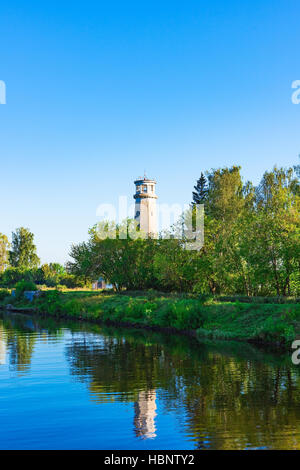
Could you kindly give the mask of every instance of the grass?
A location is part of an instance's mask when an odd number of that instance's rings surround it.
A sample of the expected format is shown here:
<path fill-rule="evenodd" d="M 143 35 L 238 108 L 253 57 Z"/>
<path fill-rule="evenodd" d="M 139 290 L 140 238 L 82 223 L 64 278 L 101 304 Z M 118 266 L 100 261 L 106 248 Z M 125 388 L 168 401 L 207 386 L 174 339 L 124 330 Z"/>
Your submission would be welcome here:
<path fill-rule="evenodd" d="M 71 290 L 67 291 L 47 290 L 31 304 L 23 300 L 13 299 L 8 291 L 0 291 L 0 306 L 10 303 L 20 307 L 27 307 L 32 304 L 38 313 L 50 315 L 54 317 L 76 318 L 107 323 L 128 324 L 141 327 L 170 328 L 180 331 L 185 330 L 193 330 L 198 336 L 213 340 L 239 340 L 289 346 L 296 336 L 300 334 L 300 303 L 270 303 L 254 301 L 250 304 L 239 300 L 225 302 L 214 298 L 197 298 L 186 295 L 168 295 L 152 291 L 116 294 L 111 292 L 99 292 L 83 290 Z"/>

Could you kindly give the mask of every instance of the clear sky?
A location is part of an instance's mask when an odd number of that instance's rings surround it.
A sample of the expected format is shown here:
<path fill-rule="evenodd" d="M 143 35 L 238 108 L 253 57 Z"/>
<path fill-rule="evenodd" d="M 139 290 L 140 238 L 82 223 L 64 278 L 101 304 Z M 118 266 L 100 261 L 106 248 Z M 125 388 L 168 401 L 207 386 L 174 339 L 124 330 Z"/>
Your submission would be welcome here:
<path fill-rule="evenodd" d="M 157 179 L 157 192 L 162 203 L 190 203 L 193 186 L 201 171 L 222 166 L 241 164 L 243 177 L 258 183 L 264 171 L 276 165 L 289 166 L 297 163 L 300 150 L 300 105 L 291 104 L 292 82 L 300 78 L 299 46 L 300 42 L 299 13 L 299 0 L 115 1 L 17 1 L 1 1 L 1 48 L 0 79 L 5 81 L 7 89 L 7 105 L 0 105 L 0 147 L 1 169 L 0 192 L 0 231 L 11 237 L 11 231 L 20 226 L 29 227 L 35 234 L 38 252 L 43 262 L 66 260 L 70 244 L 87 239 L 87 229 L 97 221 L 96 210 L 100 203 L 117 203 L 118 195 L 128 195 L 131 199 L 134 189 L 133 180 L 146 170 L 148 175 Z"/>

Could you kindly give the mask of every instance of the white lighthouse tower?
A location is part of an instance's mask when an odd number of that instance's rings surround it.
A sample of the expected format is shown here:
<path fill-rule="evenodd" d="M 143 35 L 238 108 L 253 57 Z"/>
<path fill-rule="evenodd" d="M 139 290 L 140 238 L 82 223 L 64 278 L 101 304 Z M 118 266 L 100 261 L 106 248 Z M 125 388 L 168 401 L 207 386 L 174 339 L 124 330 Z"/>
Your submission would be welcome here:
<path fill-rule="evenodd" d="M 136 191 L 134 195 L 135 203 L 135 219 L 141 231 L 145 233 L 149 236 L 153 238 L 157 237 L 157 225 L 156 202 L 157 197 L 155 191 L 156 181 L 152 179 L 148 179 L 145 175 L 144 178 L 139 178 L 133 182 L 136 186 Z"/>

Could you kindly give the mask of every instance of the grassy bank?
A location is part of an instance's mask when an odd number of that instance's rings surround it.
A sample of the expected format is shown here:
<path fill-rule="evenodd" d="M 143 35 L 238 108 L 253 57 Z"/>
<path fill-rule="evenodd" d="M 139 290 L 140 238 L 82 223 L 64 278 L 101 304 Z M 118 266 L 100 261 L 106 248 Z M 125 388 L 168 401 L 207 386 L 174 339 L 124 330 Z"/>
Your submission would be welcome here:
<path fill-rule="evenodd" d="M 31 306 L 39 313 L 57 317 L 76 318 L 107 323 L 128 324 L 145 327 L 172 328 L 179 331 L 186 330 L 193 330 L 199 336 L 211 339 L 239 340 L 286 345 L 290 346 L 291 342 L 300 332 L 300 303 L 265 303 L 259 303 L 256 299 L 251 303 L 238 300 L 225 302 L 217 299 L 190 298 L 186 296 L 166 296 L 154 292 L 122 294 L 106 293 L 97 293 L 89 291 L 72 291 L 62 292 L 51 290 L 45 292 L 31 304 L 24 300 L 14 300 L 9 296 L 9 292 L 0 293 L 0 304 L 4 306 L 9 303 L 19 307 L 26 307 Z"/>

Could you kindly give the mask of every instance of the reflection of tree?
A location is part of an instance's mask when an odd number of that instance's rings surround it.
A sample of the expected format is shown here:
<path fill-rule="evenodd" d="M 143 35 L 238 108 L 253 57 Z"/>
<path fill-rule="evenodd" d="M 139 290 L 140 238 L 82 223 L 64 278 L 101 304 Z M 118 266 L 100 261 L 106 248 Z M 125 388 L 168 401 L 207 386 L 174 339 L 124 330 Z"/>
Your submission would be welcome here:
<path fill-rule="evenodd" d="M 1 339 L 1 331 L 3 336 L 5 339 L 5 351 L 9 349 L 9 361 L 10 365 L 18 371 L 23 372 L 27 370 L 30 365 L 35 343 L 36 339 L 32 332 L 24 331 L 20 325 L 18 320 L 14 326 L 15 318 L 11 317 L 12 318 L 6 318 L 0 322 L 0 341 Z"/>
<path fill-rule="evenodd" d="M 188 416 L 186 426 L 195 438 L 205 436 L 206 444 L 215 449 L 246 448 L 247 446 L 256 447 L 264 446 L 278 448 L 300 448 L 300 443 L 296 442 L 291 438 L 297 429 L 297 422 L 300 416 L 299 408 L 300 400 L 300 394 L 297 385 L 298 379 L 298 373 L 292 373 L 287 367 L 275 368 L 265 364 L 253 364 L 249 362 L 238 362 L 232 359 L 215 355 L 202 365 L 196 386 L 188 386 L 183 401 Z"/>
<path fill-rule="evenodd" d="M 23 372 L 27 370 L 30 365 L 34 347 L 36 339 L 33 335 L 21 335 L 11 334 L 10 331 L 7 335 L 7 342 L 10 352 L 10 364 L 15 367 L 16 370 Z"/>
<path fill-rule="evenodd" d="M 35 345 L 38 337 L 44 337 L 45 333 L 44 328 L 47 327 L 47 322 L 40 319 L 26 315 L 18 314 L 2 314 L 0 321 L 0 362 L 1 360 L 1 343 L 5 353 L 9 351 L 9 363 L 12 368 L 20 372 L 24 372 L 28 370 L 30 366 Z"/>
<path fill-rule="evenodd" d="M 300 449 L 299 433 L 300 409 L 300 369 L 291 365 L 290 356 L 278 356 L 255 349 L 248 345 L 225 342 L 219 347 L 201 344 L 190 338 L 127 329 L 103 328 L 94 324 L 76 323 L 17 315 L 7 315 L 0 318 L 0 342 L 9 352 L 9 362 L 18 370 L 26 370 L 30 363 L 36 339 L 44 337 L 46 330 L 48 336 L 64 334 L 62 328 L 68 328 L 72 333 L 71 340 L 66 341 L 66 355 L 72 372 L 78 379 L 87 383 L 92 397 L 96 402 L 117 401 L 134 403 L 134 427 L 136 436 L 143 438 L 154 437 L 160 433 L 156 426 L 157 400 L 167 410 L 178 411 L 178 420 L 187 437 L 195 442 L 195 448 L 232 449 L 258 447 Z"/>
<path fill-rule="evenodd" d="M 67 349 L 67 356 L 70 360 L 72 373 L 78 376 L 82 381 L 89 377 L 89 385 L 92 395 L 95 400 L 100 402 L 117 399 L 121 401 L 135 401 L 141 388 L 151 390 L 153 379 L 159 375 L 161 347 L 157 345 L 147 349 L 143 344 L 137 344 L 134 342 L 126 341 L 122 338 L 117 338 L 106 336 L 102 336 L 100 342 L 94 335 L 86 334 L 82 341 L 83 335 L 78 336 L 76 334 L 71 344 Z"/>
<path fill-rule="evenodd" d="M 101 343 L 91 335 L 87 335 L 85 342 L 75 339 L 66 351 L 70 361 L 72 373 L 89 382 L 90 390 L 94 399 L 99 402 L 108 400 L 135 401 L 135 429 L 136 435 L 145 437 L 156 434 L 154 419 L 156 412 L 155 396 L 160 397 L 166 409 L 179 410 L 185 409 L 185 419 L 182 423 L 188 436 L 195 441 L 195 447 L 221 449 L 256 447 L 285 448 L 299 448 L 297 424 L 300 418 L 300 382 L 298 369 L 289 367 L 289 358 L 280 358 L 257 351 L 246 345 L 240 345 L 233 354 L 226 345 L 220 354 L 210 347 L 206 347 L 186 338 L 170 337 L 138 333 L 126 332 L 119 333 L 115 329 L 114 337 L 103 334 Z M 178 413 L 178 420 L 182 421 L 182 413 Z M 160 345 L 154 343 L 159 339 Z"/>

